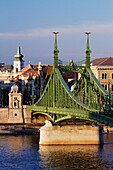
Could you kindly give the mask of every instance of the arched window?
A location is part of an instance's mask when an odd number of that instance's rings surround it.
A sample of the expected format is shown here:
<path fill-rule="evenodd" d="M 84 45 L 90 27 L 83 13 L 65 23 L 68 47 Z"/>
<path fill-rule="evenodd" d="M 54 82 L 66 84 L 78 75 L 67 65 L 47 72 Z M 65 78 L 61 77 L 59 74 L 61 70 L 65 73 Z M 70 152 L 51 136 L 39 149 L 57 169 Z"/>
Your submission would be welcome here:
<path fill-rule="evenodd" d="M 104 73 L 102 73 L 102 79 L 104 79 Z"/>
<path fill-rule="evenodd" d="M 18 73 L 18 68 L 16 68 L 16 73 Z"/>
<path fill-rule="evenodd" d="M 14 107 L 16 107 L 16 102 L 14 102 Z"/>
<path fill-rule="evenodd" d="M 102 73 L 102 79 L 107 79 L 107 73 Z"/>
<path fill-rule="evenodd" d="M 105 73 L 105 79 L 107 79 L 107 73 Z"/>

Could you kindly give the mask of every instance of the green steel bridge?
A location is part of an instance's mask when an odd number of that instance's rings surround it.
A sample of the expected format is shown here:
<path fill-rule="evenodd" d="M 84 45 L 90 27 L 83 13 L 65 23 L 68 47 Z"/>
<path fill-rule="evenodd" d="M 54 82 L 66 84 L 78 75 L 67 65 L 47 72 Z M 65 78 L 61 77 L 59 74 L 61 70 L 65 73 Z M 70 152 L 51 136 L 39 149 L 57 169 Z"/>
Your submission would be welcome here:
<path fill-rule="evenodd" d="M 74 65 L 73 61 L 68 65 L 58 65 L 58 54 L 59 52 L 57 46 L 57 33 L 53 33 L 55 34 L 55 38 L 53 54 L 53 69 L 46 86 L 42 94 L 39 99 L 36 103 L 32 102 L 32 105 L 27 107 L 28 110 L 31 110 L 32 116 L 34 116 L 40 114 L 48 116 L 54 124 L 56 124 L 63 121 L 77 120 L 78 119 L 83 120 L 87 120 L 92 121 L 111 126 L 113 126 L 112 105 L 112 97 L 110 91 L 110 87 L 109 89 L 109 93 L 106 91 L 96 78 L 90 68 L 90 54 L 91 52 L 89 46 L 89 34 L 91 33 L 86 33 L 87 35 L 87 40 L 85 54 L 85 63 L 83 67 L 82 65 L 78 66 Z M 81 75 L 79 80 L 75 80 L 75 87 L 72 93 L 63 78 L 61 74 L 65 72 L 76 72 Z M 106 110 L 107 109 L 108 110 L 100 113 L 100 109 Z"/>

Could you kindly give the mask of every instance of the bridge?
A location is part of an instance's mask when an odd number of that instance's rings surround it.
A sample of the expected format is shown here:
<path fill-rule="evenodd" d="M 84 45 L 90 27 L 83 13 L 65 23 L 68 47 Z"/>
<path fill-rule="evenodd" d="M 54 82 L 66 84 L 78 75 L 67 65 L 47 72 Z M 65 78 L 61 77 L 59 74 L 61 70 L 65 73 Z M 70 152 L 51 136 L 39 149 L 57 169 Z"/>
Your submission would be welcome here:
<path fill-rule="evenodd" d="M 34 104 L 30 106 L 27 106 L 27 110 L 31 110 L 32 115 L 36 115 L 40 114 L 48 116 L 54 124 L 58 124 L 58 123 L 63 121 L 78 120 L 87 120 L 92 121 L 111 126 L 113 126 L 112 109 L 112 103 L 113 103 L 111 94 L 109 88 L 109 93 L 106 91 L 96 78 L 91 69 L 90 68 L 90 55 L 91 51 L 89 45 L 89 34 L 91 33 L 86 33 L 87 35 L 87 40 L 85 54 L 85 64 L 79 66 L 74 64 L 72 60 L 69 64 L 70 65 L 58 65 L 58 55 L 59 51 L 57 47 L 57 33 L 53 33 L 55 34 L 55 38 L 53 54 L 53 69 L 46 86 L 43 92 L 38 101 Z M 63 78 L 62 75 L 65 72 L 76 72 L 81 75 L 79 80 L 75 80 L 75 87 L 73 91 L 70 90 Z M 101 113 L 100 114 L 100 109 L 106 110 L 107 109 L 108 110 Z"/>

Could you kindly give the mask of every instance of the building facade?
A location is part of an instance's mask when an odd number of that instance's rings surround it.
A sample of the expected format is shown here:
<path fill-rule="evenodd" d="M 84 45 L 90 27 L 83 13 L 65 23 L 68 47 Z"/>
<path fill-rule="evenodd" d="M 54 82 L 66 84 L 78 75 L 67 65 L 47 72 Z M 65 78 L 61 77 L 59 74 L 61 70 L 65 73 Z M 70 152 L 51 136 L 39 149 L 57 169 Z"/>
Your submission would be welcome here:
<path fill-rule="evenodd" d="M 113 95 L 113 58 L 111 57 L 106 57 L 102 58 L 98 58 L 92 61 L 91 62 L 91 68 L 95 76 L 101 84 L 105 89 L 107 91 L 109 91 L 109 87 L 111 88 L 111 92 Z"/>

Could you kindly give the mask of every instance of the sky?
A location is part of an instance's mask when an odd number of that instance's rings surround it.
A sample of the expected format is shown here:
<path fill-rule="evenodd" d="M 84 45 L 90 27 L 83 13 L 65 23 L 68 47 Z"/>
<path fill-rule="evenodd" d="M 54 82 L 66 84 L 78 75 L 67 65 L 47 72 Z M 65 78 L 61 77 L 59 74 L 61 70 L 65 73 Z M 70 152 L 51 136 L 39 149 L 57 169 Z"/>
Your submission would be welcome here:
<path fill-rule="evenodd" d="M 58 31 L 58 41 L 59 59 L 69 62 L 71 58 L 76 62 L 80 61 L 85 59 L 86 37 L 85 32 L 91 32 L 90 38 L 91 60 L 101 57 L 113 57 L 113 0 L 50 0 L 0 0 L 0 63 L 3 62 L 6 64 L 13 64 L 14 56 L 17 52 L 17 48 L 19 43 L 21 50 L 21 52 L 24 56 L 25 65 L 29 64 L 29 60 L 33 64 L 38 64 L 39 60 L 43 64 L 52 64 L 53 62 L 54 36 L 53 31 Z"/>

